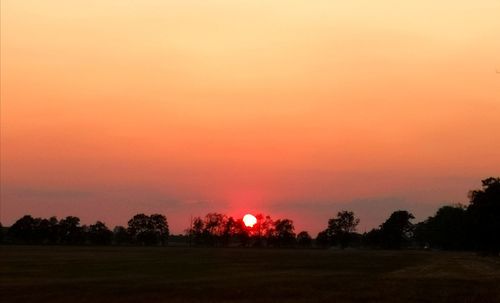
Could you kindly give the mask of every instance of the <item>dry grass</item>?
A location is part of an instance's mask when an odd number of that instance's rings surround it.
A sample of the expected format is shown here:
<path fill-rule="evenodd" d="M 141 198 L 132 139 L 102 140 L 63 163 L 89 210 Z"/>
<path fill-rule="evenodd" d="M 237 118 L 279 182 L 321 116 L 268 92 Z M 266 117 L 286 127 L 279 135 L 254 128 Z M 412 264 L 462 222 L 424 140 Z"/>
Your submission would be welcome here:
<path fill-rule="evenodd" d="M 165 302 L 431 302 L 500 302 L 500 263 L 499 259 L 479 257 L 469 253 L 358 251 L 306 250 L 149 248 L 125 247 L 40 247 L 2 246 L 0 250 L 0 298 L 5 302 L 140 302 L 148 301 Z"/>

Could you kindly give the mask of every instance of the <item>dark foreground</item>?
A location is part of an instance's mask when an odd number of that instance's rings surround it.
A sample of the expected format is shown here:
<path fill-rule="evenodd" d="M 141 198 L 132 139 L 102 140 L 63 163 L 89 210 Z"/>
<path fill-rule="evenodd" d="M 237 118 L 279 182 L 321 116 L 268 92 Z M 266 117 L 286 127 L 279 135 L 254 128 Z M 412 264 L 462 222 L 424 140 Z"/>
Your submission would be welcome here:
<path fill-rule="evenodd" d="M 356 251 L 221 249 L 85 247 L 44 247 L 0 246 L 0 297 L 2 302 L 455 302 L 500 302 L 500 260 L 463 253 Z"/>

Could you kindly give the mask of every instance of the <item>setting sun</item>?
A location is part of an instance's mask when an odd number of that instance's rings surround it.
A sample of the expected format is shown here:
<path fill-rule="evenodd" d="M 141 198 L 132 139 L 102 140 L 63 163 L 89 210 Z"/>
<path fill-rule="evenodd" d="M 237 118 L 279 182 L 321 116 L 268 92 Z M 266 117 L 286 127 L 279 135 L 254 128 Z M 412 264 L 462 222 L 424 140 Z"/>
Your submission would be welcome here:
<path fill-rule="evenodd" d="M 251 214 L 247 214 L 243 217 L 243 221 L 246 227 L 253 227 L 257 222 L 257 221 L 256 217 Z"/>
<path fill-rule="evenodd" d="M 65 301 L 111 302 L 148 301 L 163 297 L 175 302 L 268 301 L 287 303 L 334 301 L 423 302 L 500 302 L 500 267 L 500 0 L 354 0 L 208 0 L 86 0 L 0 0 L 0 261 L 0 297 L 2 302 Z"/>

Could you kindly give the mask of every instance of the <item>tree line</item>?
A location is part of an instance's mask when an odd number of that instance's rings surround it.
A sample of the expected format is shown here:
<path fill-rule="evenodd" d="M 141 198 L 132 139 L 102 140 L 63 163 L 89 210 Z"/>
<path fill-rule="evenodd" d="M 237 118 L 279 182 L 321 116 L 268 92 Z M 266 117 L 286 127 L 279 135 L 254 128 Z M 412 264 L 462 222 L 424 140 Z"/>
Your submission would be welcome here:
<path fill-rule="evenodd" d="M 314 247 L 323 248 L 334 247 L 345 248 L 351 246 L 384 249 L 400 249 L 409 247 L 430 249 L 478 251 L 489 254 L 498 254 L 500 250 L 500 178 L 491 177 L 482 181 L 482 189 L 469 191 L 469 205 L 450 205 L 439 208 L 435 215 L 421 222 L 413 224 L 414 216 L 408 210 L 396 210 L 377 228 L 362 234 L 355 232 L 360 220 L 352 211 L 342 210 L 336 216 L 328 220 L 326 228 L 313 239 L 306 230 L 296 233 L 293 221 L 287 218 L 274 220 L 269 216 L 261 214 L 256 215 L 257 223 L 251 227 L 247 227 L 242 220 L 218 213 L 210 213 L 203 217 L 194 217 L 184 236 L 173 236 L 193 246 L 212 246 L 217 247 L 232 246 L 255 247 Z M 0 228 L 0 241 L 5 243 L 24 244 L 58 244 L 79 245 L 83 244 L 104 245 L 167 245 L 169 240 L 169 230 L 166 216 L 159 214 L 138 214 L 129 220 L 127 227 L 117 226 L 111 231 L 104 223 L 99 221 L 89 226 L 80 225 L 80 219 L 72 216 L 59 220 L 54 217 L 48 219 L 34 218 L 28 215 L 19 219 L 4 233 L 5 228 Z"/>
<path fill-rule="evenodd" d="M 289 219 L 280 219 L 274 220 L 269 216 L 265 216 L 261 214 L 256 215 L 257 222 L 251 227 L 245 226 L 243 219 L 238 219 L 219 213 L 210 213 L 203 217 L 197 217 L 192 220 L 191 227 L 185 231 L 191 244 L 199 246 L 225 246 L 234 245 L 248 247 L 281 247 L 306 246 L 312 243 L 312 238 L 305 230 L 296 235 L 293 221 Z"/>
<path fill-rule="evenodd" d="M 470 204 L 466 205 L 459 204 L 443 206 L 437 210 L 436 214 L 419 223 L 413 224 L 414 215 L 405 210 L 399 210 L 392 213 L 386 221 L 377 228 L 361 235 L 356 233 L 355 229 L 359 221 L 352 212 L 339 212 L 336 218 L 329 220 L 327 229 L 318 234 L 316 241 L 324 246 L 338 245 L 343 248 L 352 243 L 366 247 L 386 249 L 398 249 L 411 247 L 429 249 L 475 251 L 496 255 L 500 254 L 500 178 L 491 177 L 481 181 L 483 188 L 470 191 L 468 196 Z"/>
<path fill-rule="evenodd" d="M 165 245 L 168 243 L 169 229 L 166 217 L 160 214 L 153 214 L 149 216 L 144 214 L 138 214 L 129 220 L 127 227 L 119 226 L 115 227 L 112 232 L 103 222 L 98 221 L 94 224 L 88 225 L 81 225 L 79 217 L 69 216 L 60 220 L 54 217 L 48 219 L 42 218 L 34 218 L 30 215 L 26 215 L 19 219 L 8 229 L 4 236 L 2 231 L 1 241 L 8 243 L 16 244 L 79 245 L 87 244 L 96 245 L 124 244 L 147 245 Z"/>

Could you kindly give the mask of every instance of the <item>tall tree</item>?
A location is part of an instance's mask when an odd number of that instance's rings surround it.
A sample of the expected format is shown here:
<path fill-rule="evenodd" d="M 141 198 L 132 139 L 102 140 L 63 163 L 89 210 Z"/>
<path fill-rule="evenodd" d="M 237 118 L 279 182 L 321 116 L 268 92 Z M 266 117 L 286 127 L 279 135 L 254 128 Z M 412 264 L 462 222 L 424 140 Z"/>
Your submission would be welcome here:
<path fill-rule="evenodd" d="M 73 216 L 69 216 L 59 221 L 59 231 L 60 235 L 61 243 L 74 245 L 75 244 L 81 244 L 85 242 L 84 228 L 80 224 L 80 218 Z"/>
<path fill-rule="evenodd" d="M 131 244 L 131 236 L 125 227 L 121 226 L 116 226 L 113 230 L 113 240 L 115 244 L 120 245 L 127 244 Z"/>
<path fill-rule="evenodd" d="M 152 214 L 150 217 L 151 224 L 155 234 L 161 245 L 166 245 L 168 242 L 169 232 L 169 228 L 168 224 L 167 219 L 164 215 L 158 214 Z"/>
<path fill-rule="evenodd" d="M 342 211 L 338 213 L 336 218 L 329 219 L 328 224 L 327 232 L 329 237 L 333 243 L 337 243 L 343 248 L 347 247 L 352 238 L 352 233 L 356 232 L 356 228 L 360 221 L 359 218 L 355 218 L 353 211 Z"/>
<path fill-rule="evenodd" d="M 35 223 L 34 229 L 35 243 L 40 244 L 48 244 L 52 229 L 50 220 L 46 219 L 37 218 L 36 220 L 35 218 L 36 225 Z"/>
<path fill-rule="evenodd" d="M 15 243 L 32 244 L 36 241 L 35 236 L 35 232 L 38 220 L 34 218 L 30 215 L 26 215 L 19 219 L 9 228 L 8 233 L 9 238 Z"/>
<path fill-rule="evenodd" d="M 234 235 L 235 237 L 238 241 L 240 245 L 240 246 L 245 247 L 250 245 L 250 236 L 248 228 L 246 226 L 241 218 L 240 218 L 235 221 L 234 231 Z"/>
<path fill-rule="evenodd" d="M 482 189 L 474 190 L 469 193 L 470 203 L 467 210 L 471 219 L 473 238 L 476 249 L 486 253 L 498 254 L 500 251 L 500 178 L 495 178 L 491 177 L 486 179 L 482 180 Z"/>
<path fill-rule="evenodd" d="M 363 234 L 363 239 L 364 245 L 369 247 L 376 248 L 380 248 L 382 245 L 382 236 L 381 231 L 379 228 L 375 228 L 370 231 Z"/>
<path fill-rule="evenodd" d="M 190 229 L 188 231 L 189 237 L 193 244 L 197 245 L 204 244 L 205 241 L 204 236 L 204 222 L 202 218 L 200 217 L 195 217 L 192 221 Z"/>
<path fill-rule="evenodd" d="M 225 225 L 227 220 L 227 216 L 223 214 L 217 213 L 210 213 L 205 216 L 204 224 L 205 228 L 204 232 L 206 236 L 208 244 L 213 246 L 222 245 L 222 238 L 224 233 Z"/>
<path fill-rule="evenodd" d="M 54 216 L 53 216 L 48 219 L 48 243 L 51 244 L 56 244 L 60 243 L 60 228 L 58 219 Z"/>
<path fill-rule="evenodd" d="M 294 225 L 292 220 L 288 219 L 279 219 L 274 222 L 274 229 L 273 242 L 278 246 L 291 246 L 295 244 L 295 240 Z"/>
<path fill-rule="evenodd" d="M 304 248 L 311 247 L 312 243 L 312 238 L 307 231 L 302 231 L 297 234 L 297 242 L 298 246 Z"/>
<path fill-rule="evenodd" d="M 252 246 L 259 247 L 268 245 L 269 241 L 272 236 L 274 232 L 274 222 L 269 215 L 257 214 L 256 217 L 257 221 L 255 225 L 251 228 L 247 228 L 251 235 L 253 242 Z"/>
<path fill-rule="evenodd" d="M 107 228 L 107 227 L 103 222 L 99 221 L 98 221 L 94 224 L 89 226 L 87 233 L 88 234 L 88 238 L 90 243 L 96 245 L 110 245 L 113 238 L 113 232 Z"/>
<path fill-rule="evenodd" d="M 413 225 L 410 220 L 414 219 L 413 215 L 407 211 L 403 210 L 399 210 L 392 213 L 390 217 L 382 224 L 380 229 L 381 245 L 383 248 L 392 249 L 399 249 L 412 238 Z"/>
<path fill-rule="evenodd" d="M 159 242 L 153 223 L 149 216 L 141 213 L 136 215 L 128 221 L 128 232 L 131 236 L 133 241 L 138 244 L 143 245 L 157 245 Z"/>
<path fill-rule="evenodd" d="M 221 242 L 223 246 L 228 246 L 231 239 L 235 234 L 236 222 L 233 217 L 230 217 L 225 221 Z"/>
<path fill-rule="evenodd" d="M 439 209 L 435 216 L 430 217 L 423 222 L 416 224 L 414 234 L 415 239 L 422 245 L 448 250 L 464 250 L 470 248 L 469 223 L 466 208 L 460 204 L 455 206 L 444 206 Z"/>
<path fill-rule="evenodd" d="M 318 233 L 315 240 L 315 245 L 322 248 L 326 248 L 329 246 L 330 240 L 329 242 L 328 232 L 325 230 Z"/>

